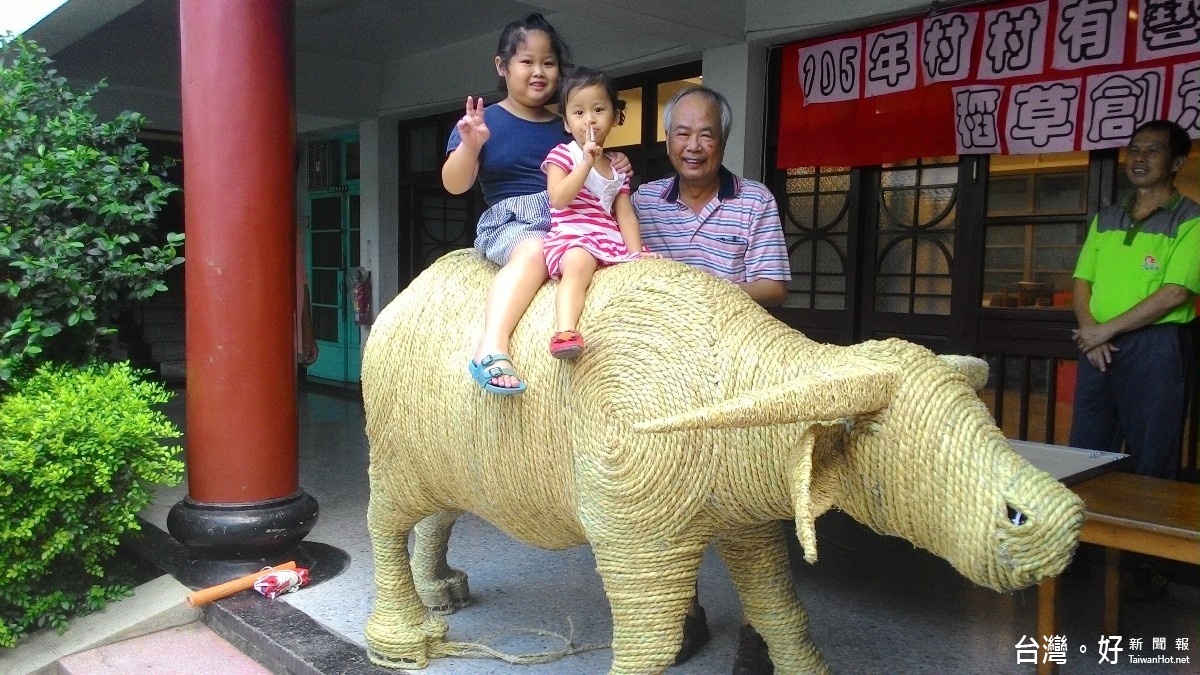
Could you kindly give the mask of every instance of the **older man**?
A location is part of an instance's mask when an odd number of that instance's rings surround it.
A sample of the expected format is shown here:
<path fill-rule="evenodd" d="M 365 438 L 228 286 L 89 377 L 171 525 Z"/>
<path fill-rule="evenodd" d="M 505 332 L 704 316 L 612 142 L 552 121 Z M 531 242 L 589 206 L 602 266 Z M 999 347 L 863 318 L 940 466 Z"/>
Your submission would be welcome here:
<path fill-rule="evenodd" d="M 678 176 L 642 184 L 633 196 L 644 244 L 651 250 L 733 282 L 763 306 L 781 305 L 786 299 L 790 267 L 777 206 L 772 194 L 764 184 L 736 176 L 721 165 L 732 122 L 732 109 L 723 95 L 707 87 L 692 87 L 680 91 L 665 105 L 664 118 L 668 156 Z M 743 625 L 733 671 L 735 675 L 768 674 L 774 671 L 764 642 L 751 626 Z M 675 664 L 683 663 L 708 641 L 709 634 L 703 610 L 694 599 L 685 621 L 683 642 Z"/>
<path fill-rule="evenodd" d="M 775 198 L 764 184 L 736 176 L 721 165 L 732 121 L 732 110 L 723 95 L 706 87 L 693 87 L 679 91 L 663 109 L 668 155 L 678 176 L 642 184 L 633 197 L 645 245 L 653 251 L 732 281 L 763 306 L 780 305 L 786 299 L 790 268 Z"/>

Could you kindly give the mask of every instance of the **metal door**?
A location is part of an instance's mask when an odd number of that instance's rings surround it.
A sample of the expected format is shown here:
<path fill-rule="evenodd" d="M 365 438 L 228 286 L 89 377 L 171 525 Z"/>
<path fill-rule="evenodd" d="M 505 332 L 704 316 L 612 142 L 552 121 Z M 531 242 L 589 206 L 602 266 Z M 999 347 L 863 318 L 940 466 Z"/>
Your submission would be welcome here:
<path fill-rule="evenodd" d="M 772 313 L 818 340 L 844 344 L 891 336 L 903 337 L 939 351 L 962 347 L 970 301 L 978 270 L 971 267 L 972 256 L 956 255 L 956 251 L 973 250 L 959 223 L 972 222 L 971 205 L 980 202 L 978 185 L 955 157 L 917 159 L 876 168 L 812 167 L 787 170 L 777 177 L 782 219 L 793 275 L 786 304 Z"/>
<path fill-rule="evenodd" d="M 864 209 L 868 225 L 863 243 L 862 300 L 859 308 L 860 340 L 896 336 L 920 343 L 938 352 L 947 352 L 952 343 L 952 303 L 956 281 L 962 281 L 963 273 L 977 274 L 977 270 L 956 266 L 958 225 L 961 202 L 960 169 L 957 157 L 917 159 L 884 166 L 879 170 L 874 198 L 867 201 Z"/>

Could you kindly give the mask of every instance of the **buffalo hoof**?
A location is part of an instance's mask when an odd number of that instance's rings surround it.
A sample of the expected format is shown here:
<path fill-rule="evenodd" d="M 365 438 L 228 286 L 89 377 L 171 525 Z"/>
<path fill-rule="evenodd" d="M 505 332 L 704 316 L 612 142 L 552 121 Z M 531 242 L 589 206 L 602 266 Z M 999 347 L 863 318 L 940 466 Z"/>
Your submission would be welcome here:
<path fill-rule="evenodd" d="M 732 672 L 735 675 L 774 675 L 774 666 L 769 655 L 766 643 L 753 627 L 746 625 L 740 629 L 739 643 Z"/>
<path fill-rule="evenodd" d="M 445 615 L 452 614 L 458 610 L 470 605 L 471 601 L 467 574 L 458 570 L 452 570 L 450 575 L 444 578 L 417 582 L 417 591 L 423 605 L 433 612 Z"/>
<path fill-rule="evenodd" d="M 404 626 L 399 624 L 399 616 L 381 616 L 376 609 L 369 618 L 364 632 L 368 656 L 372 663 L 391 669 L 425 669 L 428 665 L 429 659 L 442 653 L 437 647 L 443 644 L 449 626 L 442 617 L 428 616 L 421 624 Z"/>
<path fill-rule="evenodd" d="M 697 653 L 710 639 L 710 634 L 706 621 L 706 615 L 703 608 L 697 605 L 697 614 L 685 616 L 682 640 L 678 652 L 674 661 L 674 665 L 679 665 L 684 663 Z"/>

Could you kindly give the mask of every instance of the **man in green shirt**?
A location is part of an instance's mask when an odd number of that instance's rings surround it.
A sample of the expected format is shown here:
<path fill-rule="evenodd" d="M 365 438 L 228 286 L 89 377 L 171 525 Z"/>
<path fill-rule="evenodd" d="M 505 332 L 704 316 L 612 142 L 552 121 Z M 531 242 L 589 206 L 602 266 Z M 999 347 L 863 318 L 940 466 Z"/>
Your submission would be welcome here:
<path fill-rule="evenodd" d="M 1185 163 L 1192 142 L 1183 128 L 1171 121 L 1150 121 L 1136 130 L 1128 146 L 1126 174 L 1136 191 L 1122 202 L 1103 208 L 1092 221 L 1074 273 L 1074 311 L 1080 327 L 1072 332 L 1080 354 L 1070 446 L 1120 452 L 1123 441 L 1134 460 L 1134 473 L 1174 479 L 1179 464 L 1186 400 L 1187 372 L 1192 344 L 1186 324 L 1195 317 L 1193 296 L 1200 291 L 1200 204 L 1181 195 L 1174 187 L 1175 176 Z"/>

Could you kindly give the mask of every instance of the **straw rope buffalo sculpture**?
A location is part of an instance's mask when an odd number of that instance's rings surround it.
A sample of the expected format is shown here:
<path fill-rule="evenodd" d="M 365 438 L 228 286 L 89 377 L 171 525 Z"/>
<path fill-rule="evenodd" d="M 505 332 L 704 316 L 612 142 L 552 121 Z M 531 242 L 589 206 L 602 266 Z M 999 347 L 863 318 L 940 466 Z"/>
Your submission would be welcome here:
<path fill-rule="evenodd" d="M 1062 572 L 1072 555 L 1083 519 L 1082 503 L 1070 491 L 1014 453 L 975 392 L 986 380 L 986 363 L 969 357 L 938 357 L 920 346 L 894 339 L 843 347 L 814 342 L 770 316 L 734 285 L 667 260 L 641 261 L 601 270 L 589 291 L 582 326 L 589 349 L 576 363 L 553 360 L 544 345 L 553 321 L 553 283 L 540 290 L 513 337 L 512 353 L 530 389 L 518 397 L 500 397 L 483 392 L 466 374 L 495 266 L 466 251 L 446 255 L 421 275 L 380 314 L 364 350 L 363 385 L 370 452 L 368 526 L 375 551 L 377 598 L 365 632 L 371 660 L 390 667 L 424 668 L 430 658 L 456 653 L 444 640 L 448 625 L 441 616 L 469 602 L 466 574 L 446 564 L 447 539 L 457 514 L 472 511 L 522 542 L 552 550 L 590 543 L 613 613 L 613 673 L 661 672 L 673 662 L 705 546 L 715 544 L 739 593 L 747 617 L 765 639 L 780 673 L 827 670 L 808 634 L 806 614 L 793 589 L 781 519 L 794 519 L 806 561 L 817 561 L 814 518 L 834 506 L 879 532 L 902 537 L 944 558 L 973 582 L 1001 591 L 1022 588 Z M 411 561 L 407 536 L 415 528 L 417 536 Z"/>

